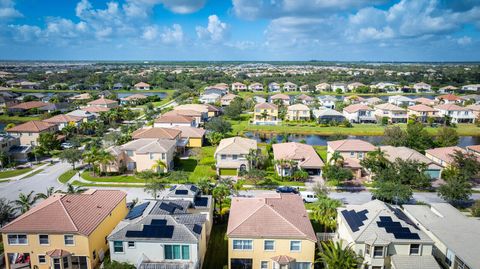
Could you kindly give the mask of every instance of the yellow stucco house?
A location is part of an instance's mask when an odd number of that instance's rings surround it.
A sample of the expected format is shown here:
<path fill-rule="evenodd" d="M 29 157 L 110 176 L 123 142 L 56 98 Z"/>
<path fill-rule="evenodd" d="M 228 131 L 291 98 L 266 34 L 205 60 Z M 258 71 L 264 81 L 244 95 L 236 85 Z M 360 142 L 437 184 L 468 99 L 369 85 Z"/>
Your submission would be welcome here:
<path fill-rule="evenodd" d="M 7 269 L 17 268 L 60 269 L 90 269 L 95 268 L 99 265 L 108 249 L 107 237 L 121 220 L 127 215 L 128 211 L 126 204 L 126 193 L 118 190 L 97 190 L 92 189 L 80 194 L 54 194 L 1 229 Z"/>
<path fill-rule="evenodd" d="M 266 196 L 250 198 L 236 197 L 232 199 L 231 208 L 227 231 L 228 243 L 228 269 L 260 269 L 281 268 L 289 269 L 296 268 L 309 269 L 314 267 L 316 236 L 300 196 L 293 194 L 274 194 Z"/>
<path fill-rule="evenodd" d="M 278 106 L 274 104 L 270 103 L 260 103 L 254 106 L 254 114 L 253 123 L 259 125 L 276 125 L 279 121 L 278 115 L 279 113 Z"/>

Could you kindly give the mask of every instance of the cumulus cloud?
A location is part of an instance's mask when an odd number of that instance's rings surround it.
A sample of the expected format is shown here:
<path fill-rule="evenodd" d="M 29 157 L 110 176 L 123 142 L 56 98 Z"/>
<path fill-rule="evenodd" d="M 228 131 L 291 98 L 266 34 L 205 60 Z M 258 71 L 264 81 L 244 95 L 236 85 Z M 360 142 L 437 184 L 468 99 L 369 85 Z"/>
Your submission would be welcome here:
<path fill-rule="evenodd" d="M 148 17 L 152 10 L 154 6 L 161 4 L 167 9 L 175 13 L 182 14 L 187 14 L 195 12 L 199 10 L 204 7 L 206 0 L 127 0 L 123 7 L 125 11 L 127 16 L 132 17 L 142 18 Z"/>
<path fill-rule="evenodd" d="M 228 35 L 229 26 L 225 23 L 220 20 L 217 15 L 210 15 L 208 18 L 208 23 L 207 27 L 203 27 L 199 26 L 196 27 L 196 32 L 199 39 L 214 43 L 224 42 Z"/>
<path fill-rule="evenodd" d="M 464 46 L 469 45 L 472 43 L 472 38 L 467 36 L 464 36 L 462 37 L 458 39 L 457 38 L 457 43 L 460 45 Z"/>
<path fill-rule="evenodd" d="M 0 19 L 3 20 L 8 20 L 20 17 L 23 17 L 23 14 L 18 11 L 19 10 L 15 9 L 15 3 L 12 1 L 14 0 L 0 0 Z"/>
<path fill-rule="evenodd" d="M 182 27 L 178 24 L 175 24 L 170 27 L 164 27 L 162 32 L 157 26 L 149 26 L 145 27 L 144 32 L 143 30 L 142 38 L 148 41 L 154 42 L 158 41 L 165 44 L 182 44 L 184 40 L 184 35 Z"/>

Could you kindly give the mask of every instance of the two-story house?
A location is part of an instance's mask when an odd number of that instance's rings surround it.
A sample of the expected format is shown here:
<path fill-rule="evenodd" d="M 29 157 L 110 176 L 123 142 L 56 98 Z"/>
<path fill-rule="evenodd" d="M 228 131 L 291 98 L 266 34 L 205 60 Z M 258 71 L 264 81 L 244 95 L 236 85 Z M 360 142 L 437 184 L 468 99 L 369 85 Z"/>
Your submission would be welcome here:
<path fill-rule="evenodd" d="M 231 102 L 237 97 L 238 97 L 237 95 L 229 93 L 230 94 L 227 94 L 220 99 L 220 102 L 222 106 L 226 106 L 230 105 Z"/>
<path fill-rule="evenodd" d="M 273 103 L 279 102 L 283 104 L 284 105 L 288 106 L 290 103 L 291 99 L 289 95 L 278 93 L 280 94 L 276 94 L 270 97 L 270 102 Z"/>
<path fill-rule="evenodd" d="M 254 109 L 254 113 L 253 124 L 262 125 L 275 125 L 279 122 L 278 113 L 279 113 L 278 106 L 274 104 L 270 103 L 260 103 L 255 105 Z"/>
<path fill-rule="evenodd" d="M 31 209 L 13 221 L 1 228 L 4 245 L 4 250 L 7 269 L 17 268 L 62 269 L 72 268 L 77 269 L 97 269 L 108 250 L 107 237 L 115 227 L 127 214 L 128 210 L 126 204 L 126 193 L 118 190 L 97 190 L 91 189 L 79 194 L 54 194 Z"/>
<path fill-rule="evenodd" d="M 347 120 L 353 123 L 369 123 L 376 122 L 376 120 L 373 109 L 363 104 L 355 104 L 347 106 L 343 110 L 343 114 Z"/>
<path fill-rule="evenodd" d="M 297 168 L 298 169 L 303 170 L 307 172 L 311 175 L 320 175 L 324 164 L 322 160 L 318 155 L 313 147 L 310 145 L 294 142 L 290 142 L 286 143 L 279 143 L 272 146 L 273 150 L 274 160 L 276 161 L 275 168 L 278 175 L 283 176 L 291 176 Z M 288 162 L 283 163 L 281 161 L 286 161 Z M 294 163 L 290 163 L 287 161 L 291 161 Z"/>
<path fill-rule="evenodd" d="M 330 84 L 326 83 L 320 83 L 315 86 L 316 91 L 320 92 L 329 91 L 330 91 L 331 87 L 330 88 Z"/>
<path fill-rule="evenodd" d="M 287 111 L 287 116 L 286 116 L 289 121 L 306 121 L 310 120 L 311 117 L 310 112 L 310 108 L 307 106 L 303 104 L 294 104 L 296 105 L 292 105 L 288 106 Z"/>
<path fill-rule="evenodd" d="M 56 132 L 58 129 L 57 125 L 50 123 L 42 121 L 31 121 L 15 126 L 6 130 L 7 133 L 20 138 L 20 145 L 27 145 L 36 146 L 41 133 Z"/>
<path fill-rule="evenodd" d="M 245 91 L 247 90 L 247 86 L 243 83 L 237 82 L 233 82 L 235 83 L 232 83 L 231 87 L 232 91 Z"/>
<path fill-rule="evenodd" d="M 395 95 L 393 96 L 389 96 L 388 101 L 388 103 L 394 104 L 395 105 L 404 107 L 409 106 L 415 105 L 416 102 L 412 99 L 408 97 L 399 95 Z"/>
<path fill-rule="evenodd" d="M 280 91 L 281 87 L 281 85 L 275 82 L 271 82 L 273 83 L 269 83 L 268 86 L 268 90 L 271 92 L 276 92 Z"/>
<path fill-rule="evenodd" d="M 349 246 L 359 255 L 364 259 L 362 268 L 373 269 L 399 269 L 424 268 L 441 269 L 432 254 L 434 242 L 422 231 L 409 220 L 403 213 L 400 208 L 392 206 L 378 200 L 374 200 L 361 205 L 348 205 L 342 208 L 338 208 L 337 223 L 337 231 L 333 241 L 340 241 L 345 246 Z"/>
<path fill-rule="evenodd" d="M 229 220 L 226 235 L 228 239 L 228 269 L 248 269 L 293 268 L 312 269 L 315 261 L 315 245 L 317 240 L 301 197 L 293 194 L 273 194 L 267 196 L 250 198 L 240 197 L 232 198 Z"/>
<path fill-rule="evenodd" d="M 437 110 L 429 106 L 422 104 L 417 104 L 419 105 L 415 105 L 407 107 L 407 115 L 409 118 L 412 117 L 416 117 L 419 121 L 423 122 L 427 122 L 429 118 L 431 118 L 436 122 L 440 120 L 439 113 Z"/>
<path fill-rule="evenodd" d="M 389 103 L 384 103 L 386 104 L 380 104 L 375 106 L 375 116 L 377 117 L 377 121 L 382 119 L 383 118 L 387 118 L 389 123 L 403 123 L 407 122 L 407 110 L 397 106 Z"/>
<path fill-rule="evenodd" d="M 318 97 L 320 105 L 325 108 L 334 109 L 335 109 L 336 105 L 336 102 L 339 100 L 333 96 L 327 95 L 324 96 L 320 96 Z"/>
<path fill-rule="evenodd" d="M 438 111 L 440 117 L 448 117 L 450 118 L 452 123 L 473 123 L 475 119 L 473 112 L 469 109 L 464 107 L 459 106 L 455 104 L 441 104 L 443 105 L 438 105 L 433 108 Z"/>
<path fill-rule="evenodd" d="M 431 85 L 423 82 L 418 82 L 420 83 L 415 83 L 413 86 L 414 91 L 418 93 L 421 92 L 432 92 L 432 88 Z"/>
<path fill-rule="evenodd" d="M 453 94 L 445 94 L 447 95 L 442 95 L 435 97 L 435 101 L 439 104 L 457 104 L 462 105 L 465 101 L 465 99 L 461 97 L 457 96 Z"/>
<path fill-rule="evenodd" d="M 445 168 L 452 164 L 453 160 L 452 154 L 453 155 L 454 155 L 456 151 L 466 154 L 466 150 L 460 147 L 456 146 L 453 146 L 449 147 L 444 147 L 429 149 L 425 150 L 425 156 L 434 162 L 441 166 Z"/>
<path fill-rule="evenodd" d="M 142 139 L 162 139 L 171 140 L 175 142 L 177 147 L 176 151 L 180 153 L 186 152 L 184 151 L 188 143 L 188 138 L 182 138 L 180 130 L 171 128 L 164 128 L 148 127 L 138 129 L 131 134 L 133 140 Z"/>
<path fill-rule="evenodd" d="M 110 109 L 118 107 L 118 102 L 114 100 L 107 99 L 107 98 L 102 97 L 100 98 L 87 103 L 88 106 L 91 107 L 99 107 L 106 108 Z"/>
<path fill-rule="evenodd" d="M 214 157 L 216 161 L 216 167 L 217 175 L 224 176 L 236 176 L 242 171 L 247 171 L 252 167 L 247 159 L 247 155 L 252 151 L 257 152 L 258 150 L 257 142 L 256 140 L 240 137 L 232 137 L 230 138 L 222 139 L 219 144 L 214 154 Z"/>
<path fill-rule="evenodd" d="M 336 151 L 342 156 L 343 160 L 343 166 L 352 170 L 355 176 L 359 179 L 362 175 L 362 167 L 359 162 L 365 157 L 367 153 L 375 150 L 375 146 L 368 142 L 362 140 L 356 139 L 348 139 L 344 140 L 328 141 L 327 144 L 327 163 L 330 163 L 333 156 Z"/>
<path fill-rule="evenodd" d="M 159 128 L 163 127 L 167 128 L 179 126 L 195 127 L 199 126 L 197 121 L 192 117 L 185 116 L 176 114 L 178 115 L 162 115 L 155 119 L 153 127 L 159 127 Z"/>
<path fill-rule="evenodd" d="M 58 126 L 58 130 L 61 130 L 67 126 L 72 125 L 70 126 L 79 127 L 83 120 L 83 118 L 81 117 L 67 115 L 63 114 L 60 114 L 44 120 L 43 121 L 45 122 L 57 125 Z"/>
<path fill-rule="evenodd" d="M 286 91 L 296 91 L 298 87 L 297 84 L 295 84 L 291 82 L 285 82 L 283 85 L 283 90 Z"/>
<path fill-rule="evenodd" d="M 313 104 L 314 100 L 314 98 L 305 94 L 300 94 L 302 95 L 297 96 L 295 99 L 306 105 L 310 105 Z"/>
<path fill-rule="evenodd" d="M 259 83 L 253 83 L 249 85 L 248 88 L 249 90 L 254 91 L 263 91 L 263 84 Z"/>

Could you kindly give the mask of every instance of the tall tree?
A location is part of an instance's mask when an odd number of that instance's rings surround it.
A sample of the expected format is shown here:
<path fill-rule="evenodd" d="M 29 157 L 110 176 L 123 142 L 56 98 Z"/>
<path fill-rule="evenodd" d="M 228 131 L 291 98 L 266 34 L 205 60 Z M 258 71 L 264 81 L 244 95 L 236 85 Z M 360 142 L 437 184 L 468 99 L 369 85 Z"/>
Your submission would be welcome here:
<path fill-rule="evenodd" d="M 457 132 L 454 128 L 444 126 L 438 129 L 436 137 L 435 142 L 438 147 L 446 147 L 455 146 L 457 145 L 459 140 L 459 136 Z"/>
<path fill-rule="evenodd" d="M 158 173 L 162 174 L 166 171 L 165 170 L 167 167 L 166 163 L 162 160 L 158 159 L 159 160 L 155 160 L 154 164 L 152 166 L 152 170 L 156 171 Z"/>
<path fill-rule="evenodd" d="M 240 119 L 240 117 L 243 111 L 244 103 L 243 99 L 240 97 L 235 97 L 227 107 L 225 107 L 224 112 L 225 116 L 226 116 L 231 119 L 236 120 Z"/>
<path fill-rule="evenodd" d="M 317 221 L 324 227 L 324 231 L 326 232 L 329 230 L 335 230 L 337 224 L 336 220 L 337 214 L 337 208 L 342 205 L 341 201 L 329 198 L 325 196 L 320 198 L 313 205 L 313 219 Z"/>
<path fill-rule="evenodd" d="M 16 208 L 12 207 L 11 203 L 4 198 L 0 198 L 0 227 L 4 226 L 5 224 L 9 222 L 15 218 L 15 209 Z"/>
<path fill-rule="evenodd" d="M 225 135 L 228 133 L 232 131 L 232 127 L 230 123 L 222 118 L 223 117 L 216 117 L 214 118 L 205 124 L 205 128 L 210 131 L 219 133 Z"/>
<path fill-rule="evenodd" d="M 90 150 L 84 152 L 83 155 L 84 162 L 85 162 L 91 166 L 93 172 L 93 176 L 95 176 L 95 172 L 96 168 L 97 157 L 99 153 L 99 151 L 97 147 L 91 147 Z"/>
<path fill-rule="evenodd" d="M 408 202 L 412 198 L 413 192 L 410 186 L 401 184 L 398 180 L 392 180 L 390 181 L 375 181 L 374 184 L 375 188 L 372 192 L 374 197 L 380 200 L 396 204 L 402 204 Z"/>
<path fill-rule="evenodd" d="M 22 214 L 26 212 L 35 204 L 38 199 L 34 194 L 34 191 L 29 192 L 28 194 L 20 193 L 18 199 L 14 201 L 13 202 L 14 205 L 16 205 L 16 209 L 20 211 Z"/>
<path fill-rule="evenodd" d="M 98 163 L 102 166 L 102 171 L 105 172 L 107 171 L 107 166 L 109 165 L 115 160 L 115 156 L 110 153 L 110 152 L 105 150 L 101 150 L 98 155 L 97 158 Z"/>
<path fill-rule="evenodd" d="M 448 167 L 443 171 L 442 176 L 446 184 L 441 185 L 438 189 L 438 195 L 442 198 L 448 202 L 456 205 L 463 202 L 468 201 L 472 193 L 472 186 L 468 179 L 455 167 Z"/>
<path fill-rule="evenodd" d="M 62 151 L 59 156 L 60 159 L 69 163 L 72 165 L 72 169 L 76 170 L 75 169 L 75 164 L 80 161 L 82 160 L 82 152 L 79 150 L 74 148 L 70 148 Z"/>
<path fill-rule="evenodd" d="M 451 165 L 458 170 L 459 174 L 467 180 L 470 180 L 476 176 L 480 171 L 480 161 L 478 157 L 473 153 L 465 153 L 461 151 L 455 150 L 451 156 L 453 160 Z"/>
<path fill-rule="evenodd" d="M 144 190 L 152 195 L 153 199 L 157 199 L 158 197 L 158 193 L 165 189 L 166 186 L 164 182 L 159 179 L 149 179 L 151 180 L 147 180 L 145 185 Z"/>

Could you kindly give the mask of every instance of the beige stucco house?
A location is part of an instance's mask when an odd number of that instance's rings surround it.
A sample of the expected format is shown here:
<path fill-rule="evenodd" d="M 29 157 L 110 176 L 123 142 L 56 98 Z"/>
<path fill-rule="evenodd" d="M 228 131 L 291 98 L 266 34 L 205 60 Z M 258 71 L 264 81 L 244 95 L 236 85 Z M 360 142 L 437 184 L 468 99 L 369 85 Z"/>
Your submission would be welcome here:
<path fill-rule="evenodd" d="M 6 132 L 16 137 L 20 137 L 20 145 L 30 145 L 34 146 L 38 144 L 38 140 L 41 133 L 52 132 L 56 132 L 58 129 L 57 125 L 55 124 L 42 121 L 31 121 L 18 125 L 6 130 Z"/>
<path fill-rule="evenodd" d="M 222 139 L 216 150 L 214 155 L 216 162 L 216 166 L 217 174 L 221 176 L 237 176 L 240 171 L 248 171 L 250 168 L 249 161 L 247 160 L 247 156 L 251 150 L 258 151 L 257 142 L 256 140 L 240 137 L 232 137 L 230 138 Z"/>
<path fill-rule="evenodd" d="M 310 108 L 307 106 L 303 104 L 297 104 L 289 106 L 288 105 L 287 112 L 287 119 L 291 121 L 305 121 L 310 120 Z"/>

